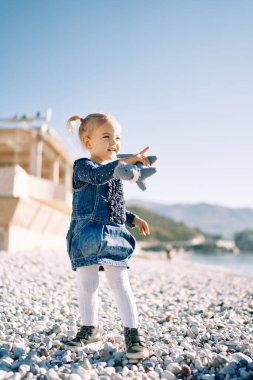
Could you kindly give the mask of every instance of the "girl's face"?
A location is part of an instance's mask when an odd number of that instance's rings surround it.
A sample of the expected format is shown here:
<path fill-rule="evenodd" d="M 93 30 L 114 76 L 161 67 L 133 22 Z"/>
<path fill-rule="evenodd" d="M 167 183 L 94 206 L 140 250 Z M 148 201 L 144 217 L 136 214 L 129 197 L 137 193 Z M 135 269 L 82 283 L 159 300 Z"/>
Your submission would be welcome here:
<path fill-rule="evenodd" d="M 84 137 L 83 142 L 84 146 L 89 150 L 91 155 L 90 159 L 97 162 L 101 163 L 105 163 L 114 159 L 115 159 L 120 150 L 121 145 L 120 142 L 120 134 L 121 130 L 119 125 L 104 124 L 99 126 L 94 128 L 94 129 L 89 137 Z"/>

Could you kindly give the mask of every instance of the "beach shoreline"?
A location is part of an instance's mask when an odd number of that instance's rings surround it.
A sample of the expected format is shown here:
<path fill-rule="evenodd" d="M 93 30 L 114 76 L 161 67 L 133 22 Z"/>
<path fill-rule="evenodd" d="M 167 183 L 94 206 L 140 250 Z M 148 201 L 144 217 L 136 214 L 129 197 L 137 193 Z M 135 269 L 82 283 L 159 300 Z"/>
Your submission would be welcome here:
<path fill-rule="evenodd" d="M 133 257 L 146 260 L 155 261 L 163 263 L 167 263 L 171 265 L 176 265 L 184 267 L 188 267 L 190 266 L 193 270 L 198 269 L 203 270 L 223 272 L 227 274 L 238 276 L 247 277 L 252 280 L 253 276 L 246 273 L 242 273 L 231 268 L 226 268 L 219 266 L 204 263 L 192 262 L 184 260 L 185 256 L 188 256 L 189 258 L 194 255 L 198 256 L 198 253 L 194 253 L 183 255 L 176 255 L 171 259 L 167 258 L 166 252 L 158 253 L 151 251 L 140 251 Z"/>

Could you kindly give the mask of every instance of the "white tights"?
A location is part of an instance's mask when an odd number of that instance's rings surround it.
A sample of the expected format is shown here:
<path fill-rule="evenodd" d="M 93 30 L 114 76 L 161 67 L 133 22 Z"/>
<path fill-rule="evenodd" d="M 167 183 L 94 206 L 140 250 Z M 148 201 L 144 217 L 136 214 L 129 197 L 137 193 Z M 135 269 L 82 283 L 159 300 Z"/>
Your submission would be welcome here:
<path fill-rule="evenodd" d="M 108 283 L 114 295 L 119 314 L 125 327 L 138 327 L 138 314 L 136 304 L 129 280 L 128 275 L 128 269 L 125 267 L 109 265 L 104 265 L 103 265 Z M 90 265 L 77 268 L 77 274 L 78 296 L 79 308 L 81 316 L 82 324 L 89 326 L 89 325 L 98 326 L 98 298 L 99 276 L 98 265 Z"/>

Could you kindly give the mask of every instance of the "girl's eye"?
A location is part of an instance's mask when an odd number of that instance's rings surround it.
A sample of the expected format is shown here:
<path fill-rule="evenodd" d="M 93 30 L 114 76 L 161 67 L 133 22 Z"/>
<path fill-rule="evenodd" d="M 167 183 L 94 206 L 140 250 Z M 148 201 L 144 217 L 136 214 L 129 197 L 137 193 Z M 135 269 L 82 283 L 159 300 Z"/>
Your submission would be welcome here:
<path fill-rule="evenodd" d="M 105 136 L 102 138 L 109 138 L 109 136 Z M 120 139 L 120 137 L 117 137 L 117 139 Z"/>

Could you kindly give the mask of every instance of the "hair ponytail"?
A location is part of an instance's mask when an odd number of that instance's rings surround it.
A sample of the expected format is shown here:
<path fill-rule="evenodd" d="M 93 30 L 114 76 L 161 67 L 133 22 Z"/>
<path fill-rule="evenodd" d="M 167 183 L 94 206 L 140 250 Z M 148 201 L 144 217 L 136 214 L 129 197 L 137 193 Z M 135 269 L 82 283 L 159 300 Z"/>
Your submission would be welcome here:
<path fill-rule="evenodd" d="M 75 125 L 78 120 L 82 122 L 82 120 L 79 115 L 74 115 L 70 117 L 67 122 L 66 126 L 68 130 L 72 133 L 74 133 Z"/>
<path fill-rule="evenodd" d="M 87 115 L 85 118 L 82 118 L 78 115 L 74 115 L 69 118 L 67 122 L 66 126 L 69 131 L 69 132 L 74 133 L 75 127 L 76 122 L 79 121 L 80 122 L 79 131 L 79 136 L 81 143 L 84 136 L 88 136 L 89 137 L 92 132 L 97 126 L 102 125 L 105 123 L 116 124 L 120 126 L 117 121 L 114 117 L 106 114 L 95 113 Z"/>

